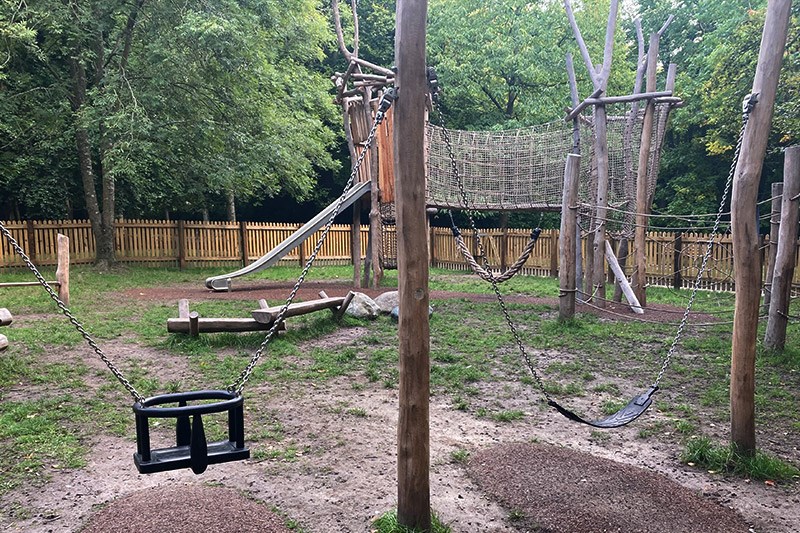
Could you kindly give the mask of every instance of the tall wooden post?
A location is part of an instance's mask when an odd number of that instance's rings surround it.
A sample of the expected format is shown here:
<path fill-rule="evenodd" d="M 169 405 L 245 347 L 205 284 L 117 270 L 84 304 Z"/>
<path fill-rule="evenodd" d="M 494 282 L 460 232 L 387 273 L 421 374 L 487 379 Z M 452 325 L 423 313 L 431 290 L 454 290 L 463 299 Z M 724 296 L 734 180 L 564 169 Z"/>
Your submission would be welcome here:
<path fill-rule="evenodd" d="M 795 265 L 796 245 L 798 230 L 800 196 L 800 144 L 785 149 L 783 194 L 778 239 L 771 286 L 772 292 L 764 341 L 766 348 L 782 351 L 785 346 L 791 286 Z"/>
<path fill-rule="evenodd" d="M 649 99 L 646 107 L 643 124 L 637 173 L 636 197 L 635 266 L 633 280 L 633 289 L 636 296 L 642 306 L 646 306 L 646 234 L 649 206 L 648 167 L 652 138 L 655 109 L 654 99 Z M 656 78 L 659 44 L 659 33 L 652 33 L 650 39 L 647 60 L 646 92 L 652 92 L 656 90 Z"/>
<path fill-rule="evenodd" d="M 576 272 L 576 246 L 577 208 L 580 162 L 580 155 L 574 154 L 568 154 L 566 160 L 562 198 L 561 224 L 559 234 L 561 242 L 559 248 L 560 258 L 559 281 L 560 286 L 559 315 L 560 320 L 574 318 L 577 287 Z"/>
<path fill-rule="evenodd" d="M 783 182 L 776 182 L 771 185 L 771 207 L 770 222 L 769 245 L 769 252 L 767 256 L 767 272 L 764 285 L 764 296 L 763 309 L 765 314 L 769 312 L 772 290 L 773 276 L 778 247 L 779 234 L 783 189 Z"/>
<path fill-rule="evenodd" d="M 430 360 L 429 329 L 428 254 L 426 233 L 424 135 L 424 121 L 427 85 L 425 68 L 427 0 L 398 0 L 396 11 L 396 42 L 395 61 L 397 68 L 396 86 L 399 92 L 394 111 L 394 160 L 396 191 L 399 305 L 399 356 L 398 479 L 398 522 L 405 527 L 429 531 L 431 526 L 429 469 L 430 463 L 429 420 Z"/>
<path fill-rule="evenodd" d="M 58 283 L 58 295 L 60 300 L 68 307 L 70 302 L 70 266 L 69 237 L 59 233 L 57 236 L 57 261 L 56 280 Z"/>
<path fill-rule="evenodd" d="M 361 288 L 361 239 L 360 235 L 361 213 L 361 201 L 356 201 L 352 207 L 351 242 L 351 258 L 353 265 L 353 288 Z"/>
<path fill-rule="evenodd" d="M 732 197 L 732 222 L 734 265 L 736 293 L 733 331 L 730 397 L 731 411 L 731 441 L 740 453 L 752 455 L 756 450 L 754 413 L 755 357 L 761 282 L 759 259 L 757 216 L 757 194 L 772 117 L 782 58 L 784 54 L 792 0 L 769 0 L 752 92 L 758 95 L 758 101 L 750 116 L 745 132 L 740 156 L 735 170 Z"/>

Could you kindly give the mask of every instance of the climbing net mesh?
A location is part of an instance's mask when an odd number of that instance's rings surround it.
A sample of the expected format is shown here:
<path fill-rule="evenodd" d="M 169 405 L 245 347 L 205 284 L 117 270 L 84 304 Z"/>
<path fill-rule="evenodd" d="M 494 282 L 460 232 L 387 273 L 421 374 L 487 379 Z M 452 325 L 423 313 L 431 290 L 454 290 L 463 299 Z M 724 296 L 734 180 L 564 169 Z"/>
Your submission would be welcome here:
<path fill-rule="evenodd" d="M 448 130 L 455 160 L 469 205 L 464 205 L 441 127 L 427 125 L 428 144 L 427 193 L 429 205 L 445 208 L 484 210 L 557 209 L 561 208 L 564 167 L 566 156 L 573 149 L 573 124 L 562 120 L 527 128 L 502 131 L 476 131 Z M 607 125 L 609 172 L 608 205 L 622 210 L 633 211 L 635 206 L 636 180 L 644 111 L 621 106 L 613 110 L 609 105 Z M 594 127 L 590 116 L 583 116 L 579 119 L 582 157 L 579 196 L 581 202 L 593 204 L 596 188 L 596 168 L 594 160 Z M 653 123 L 653 137 L 648 164 L 649 194 L 654 190 L 663 135 L 662 118 L 666 116 L 666 107 L 658 104 Z"/>

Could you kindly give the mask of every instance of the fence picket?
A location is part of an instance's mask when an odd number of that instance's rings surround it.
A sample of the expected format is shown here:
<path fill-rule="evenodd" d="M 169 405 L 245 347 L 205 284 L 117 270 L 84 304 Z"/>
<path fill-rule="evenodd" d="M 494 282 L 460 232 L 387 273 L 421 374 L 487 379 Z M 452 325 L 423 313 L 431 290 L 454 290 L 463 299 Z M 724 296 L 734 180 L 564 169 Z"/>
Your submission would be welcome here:
<path fill-rule="evenodd" d="M 116 225 L 115 242 L 118 262 L 148 265 L 178 265 L 181 253 L 179 242 L 183 242 L 185 261 L 189 266 L 241 266 L 241 239 L 246 238 L 249 263 L 264 255 L 297 230 L 301 224 L 252 222 L 246 223 L 244 237 L 238 223 L 188 221 L 182 222 L 134 219 L 119 219 Z M 11 221 L 3 223 L 24 249 L 32 251 L 38 265 L 52 266 L 57 262 L 56 235 L 61 232 L 69 237 L 71 263 L 86 264 L 94 260 L 96 248 L 90 222 L 86 220 L 53 220 L 49 221 Z M 668 232 L 649 232 L 646 248 L 648 274 L 647 282 L 652 285 L 671 287 L 675 278 L 675 234 Z M 498 229 L 481 229 L 480 234 L 490 266 L 497 271 L 501 264 L 510 265 L 520 256 L 530 237 L 530 229 L 508 229 L 505 234 Z M 701 288 L 708 290 L 733 291 L 732 237 L 726 233 L 715 236 L 708 268 L 702 277 Z M 683 235 L 678 266 L 685 288 L 694 282 L 710 235 L 686 231 Z M 546 277 L 551 275 L 558 258 L 553 256 L 558 237 L 558 230 L 544 230 L 520 274 Z M 330 233 L 318 256 L 319 264 L 350 264 L 350 225 L 332 225 Z M 460 270 L 468 269 L 455 245 L 449 228 L 432 228 L 431 235 L 435 256 L 432 266 Z M 321 229 L 284 257 L 282 264 L 295 264 L 308 257 L 321 233 Z M 4 239 L 0 239 L 0 268 L 17 268 L 24 265 Z M 369 233 L 368 226 L 360 226 L 362 257 L 367 248 Z M 473 230 L 465 229 L 463 235 L 471 250 L 477 252 Z M 793 295 L 800 295 L 800 268 L 795 268 L 793 283 Z M 800 240 L 795 256 L 796 264 L 800 262 Z M 500 259 L 501 249 L 506 249 L 505 262 Z M 631 275 L 632 267 L 629 261 L 625 274 Z M 592 249 L 583 239 L 584 250 Z M 180 226 L 185 234 L 179 235 Z"/>

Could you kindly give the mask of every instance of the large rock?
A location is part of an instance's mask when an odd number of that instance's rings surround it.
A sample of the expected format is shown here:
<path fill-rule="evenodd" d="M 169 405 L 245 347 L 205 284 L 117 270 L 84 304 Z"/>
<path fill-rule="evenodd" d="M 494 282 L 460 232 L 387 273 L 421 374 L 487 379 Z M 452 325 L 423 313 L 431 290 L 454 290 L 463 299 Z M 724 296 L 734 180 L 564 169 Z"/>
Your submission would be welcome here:
<path fill-rule="evenodd" d="M 393 320 L 398 321 L 399 321 L 399 314 L 400 314 L 399 310 L 400 310 L 399 306 L 395 306 L 390 312 L 390 315 Z M 433 307 L 429 305 L 429 317 L 432 316 L 433 312 Z"/>
<path fill-rule="evenodd" d="M 1 334 L 0 335 L 0 351 L 4 350 L 8 347 L 9 343 L 7 337 Z"/>
<path fill-rule="evenodd" d="M 380 315 L 380 309 L 375 301 L 365 294 L 358 292 L 356 292 L 345 312 L 349 315 L 358 318 L 366 318 L 373 319 Z"/>
<path fill-rule="evenodd" d="M 391 313 L 393 308 L 399 306 L 399 291 L 390 291 L 381 294 L 375 298 L 375 302 L 379 307 L 381 312 L 386 314 Z"/>

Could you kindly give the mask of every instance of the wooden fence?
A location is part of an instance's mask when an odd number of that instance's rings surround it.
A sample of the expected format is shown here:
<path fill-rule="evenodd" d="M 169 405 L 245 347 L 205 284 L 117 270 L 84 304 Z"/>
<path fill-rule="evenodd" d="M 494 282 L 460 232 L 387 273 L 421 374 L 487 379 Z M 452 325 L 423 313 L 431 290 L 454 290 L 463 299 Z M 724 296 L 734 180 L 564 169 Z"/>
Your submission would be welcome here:
<path fill-rule="evenodd" d="M 260 258 L 302 225 L 282 223 L 167 221 L 119 219 L 116 226 L 116 242 L 117 258 L 121 263 L 160 266 L 219 266 L 238 267 Z M 698 274 L 709 234 L 650 232 L 648 236 L 646 255 L 649 285 L 689 288 Z M 76 264 L 92 263 L 95 255 L 95 244 L 89 221 L 10 221 L 3 223 L 38 265 L 56 265 L 56 235 L 61 232 L 70 238 L 71 263 Z M 529 240 L 530 230 L 515 229 L 501 230 L 479 230 L 489 264 L 496 269 L 503 269 L 515 261 Z M 733 291 L 732 238 L 721 233 L 715 238 L 710 259 L 701 281 L 702 289 Z M 558 230 L 544 230 L 521 271 L 523 275 L 558 276 Z M 448 228 L 430 228 L 431 266 L 460 270 L 468 269 L 456 246 Z M 318 256 L 319 264 L 350 264 L 350 225 L 334 225 Z M 282 264 L 304 264 L 319 236 L 318 231 L 283 259 Z M 0 239 L 0 268 L 24 266 L 22 261 L 4 239 Z M 463 236 L 477 257 L 478 252 L 473 233 L 464 229 Z M 768 240 L 766 236 L 762 245 L 762 271 L 766 276 Z M 793 294 L 800 294 L 800 268 L 795 268 Z M 368 228 L 362 225 L 360 232 L 362 250 L 367 250 Z M 626 274 L 631 275 L 632 259 L 626 267 Z M 584 255 L 588 245 L 584 241 Z"/>

